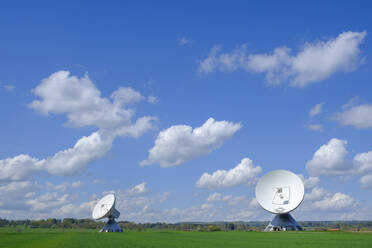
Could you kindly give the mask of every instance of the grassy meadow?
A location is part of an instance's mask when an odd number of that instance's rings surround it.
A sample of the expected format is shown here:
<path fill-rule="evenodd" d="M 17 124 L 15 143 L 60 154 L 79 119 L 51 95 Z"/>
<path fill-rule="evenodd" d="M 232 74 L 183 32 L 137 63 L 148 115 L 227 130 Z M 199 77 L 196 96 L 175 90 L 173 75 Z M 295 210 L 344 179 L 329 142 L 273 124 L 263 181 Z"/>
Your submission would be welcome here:
<path fill-rule="evenodd" d="M 372 233 L 330 232 L 277 232 L 273 233 L 255 232 L 190 232 L 168 231 L 146 231 L 142 232 L 130 231 L 119 233 L 100 233 L 95 230 L 78 230 L 44 229 L 0 228 L 0 247 L 6 247 L 19 248 L 23 247 L 32 248 L 41 248 L 45 247 L 52 248 L 74 248 L 117 247 L 140 248 L 144 247 L 155 248 L 217 248 L 260 247 L 264 248 L 271 247 L 281 247 L 285 248 L 292 247 L 325 247 L 329 248 L 356 247 L 372 247 Z"/>

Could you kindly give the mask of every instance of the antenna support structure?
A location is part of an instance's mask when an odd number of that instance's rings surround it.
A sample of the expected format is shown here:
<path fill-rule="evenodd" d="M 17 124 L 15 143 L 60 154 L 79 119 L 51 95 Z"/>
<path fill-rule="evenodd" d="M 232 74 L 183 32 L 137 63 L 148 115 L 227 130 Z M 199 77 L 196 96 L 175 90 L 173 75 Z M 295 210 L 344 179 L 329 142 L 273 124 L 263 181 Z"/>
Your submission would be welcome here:
<path fill-rule="evenodd" d="M 284 214 L 276 214 L 273 220 L 268 224 L 264 230 L 265 231 L 303 231 L 303 229 L 292 216 L 288 213 Z"/>

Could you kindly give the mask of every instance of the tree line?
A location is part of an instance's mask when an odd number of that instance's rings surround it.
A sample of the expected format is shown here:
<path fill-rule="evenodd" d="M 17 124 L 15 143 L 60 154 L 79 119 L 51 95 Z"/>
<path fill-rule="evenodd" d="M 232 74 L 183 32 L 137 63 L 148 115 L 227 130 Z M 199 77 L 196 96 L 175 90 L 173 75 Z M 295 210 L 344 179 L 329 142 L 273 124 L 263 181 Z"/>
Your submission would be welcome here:
<path fill-rule="evenodd" d="M 268 222 L 199 222 L 164 223 L 163 222 L 149 223 L 138 223 L 127 221 L 119 221 L 118 224 L 122 229 L 127 230 L 144 231 L 149 229 L 160 230 L 192 231 L 260 231 L 264 229 L 268 223 Z M 101 229 L 105 223 L 102 221 L 96 221 L 92 219 L 81 219 L 69 218 L 59 219 L 53 218 L 37 220 L 9 220 L 0 218 L 0 227 L 21 227 L 28 228 L 42 228 L 75 229 Z M 357 231 L 372 231 L 372 221 L 304 221 L 299 223 L 307 230 L 334 230 Z"/>

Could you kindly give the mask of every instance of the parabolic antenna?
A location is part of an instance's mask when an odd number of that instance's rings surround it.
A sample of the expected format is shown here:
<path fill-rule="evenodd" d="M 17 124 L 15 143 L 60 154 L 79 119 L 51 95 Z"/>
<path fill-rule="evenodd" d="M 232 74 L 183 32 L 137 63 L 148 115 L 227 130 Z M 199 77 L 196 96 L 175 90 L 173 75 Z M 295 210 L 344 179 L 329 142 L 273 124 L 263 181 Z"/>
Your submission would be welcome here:
<path fill-rule="evenodd" d="M 302 230 L 302 228 L 293 218 L 289 213 L 294 210 L 300 205 L 304 198 L 304 185 L 301 179 L 295 174 L 286 170 L 276 170 L 268 173 L 261 178 L 256 186 L 256 198 L 260 206 L 269 212 L 276 214 L 275 218 L 271 222 L 264 231 L 283 230 Z"/>
<path fill-rule="evenodd" d="M 116 198 L 114 194 L 108 194 L 98 201 L 98 202 L 95 206 L 92 213 L 92 217 L 96 220 L 100 220 L 106 218 L 110 219 L 108 221 L 100 231 L 101 232 L 122 232 L 122 230 L 118 225 L 114 219 L 120 217 L 120 212 L 115 209 Z"/>

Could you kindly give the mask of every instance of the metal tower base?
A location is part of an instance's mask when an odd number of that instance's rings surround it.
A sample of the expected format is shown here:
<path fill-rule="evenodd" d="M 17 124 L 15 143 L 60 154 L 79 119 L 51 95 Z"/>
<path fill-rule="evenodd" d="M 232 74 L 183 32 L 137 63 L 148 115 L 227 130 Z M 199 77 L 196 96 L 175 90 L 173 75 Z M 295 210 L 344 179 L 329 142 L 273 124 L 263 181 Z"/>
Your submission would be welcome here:
<path fill-rule="evenodd" d="M 287 214 L 277 214 L 274 218 L 265 229 L 264 231 L 286 231 L 290 230 L 295 231 L 302 231 L 303 229 L 289 213 L 285 213 Z"/>
<path fill-rule="evenodd" d="M 100 231 L 101 232 L 123 232 L 123 231 L 118 225 L 114 218 L 109 218 L 108 222 L 106 223 Z"/>

